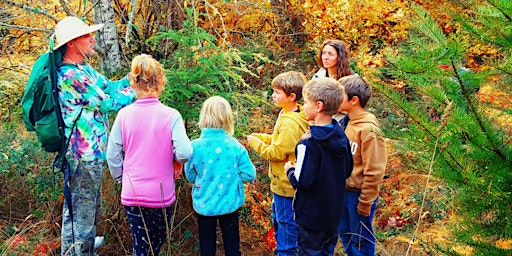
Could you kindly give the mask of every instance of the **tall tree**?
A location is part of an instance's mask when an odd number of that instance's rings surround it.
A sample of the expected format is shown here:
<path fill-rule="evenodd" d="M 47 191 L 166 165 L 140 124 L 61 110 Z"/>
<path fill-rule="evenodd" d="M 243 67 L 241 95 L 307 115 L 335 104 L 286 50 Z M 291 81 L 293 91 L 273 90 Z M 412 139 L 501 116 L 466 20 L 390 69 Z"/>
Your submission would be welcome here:
<path fill-rule="evenodd" d="M 102 62 L 103 68 L 104 68 L 111 72 L 114 72 L 121 67 L 121 53 L 119 45 L 116 24 L 114 15 L 115 15 L 113 6 L 112 5 L 112 1 L 106 0 L 99 0 L 97 5 L 94 7 L 94 11 L 95 23 L 104 23 L 105 25 L 102 31 L 98 35 L 98 43 L 104 52 L 105 58 L 101 58 L 105 61 Z"/>

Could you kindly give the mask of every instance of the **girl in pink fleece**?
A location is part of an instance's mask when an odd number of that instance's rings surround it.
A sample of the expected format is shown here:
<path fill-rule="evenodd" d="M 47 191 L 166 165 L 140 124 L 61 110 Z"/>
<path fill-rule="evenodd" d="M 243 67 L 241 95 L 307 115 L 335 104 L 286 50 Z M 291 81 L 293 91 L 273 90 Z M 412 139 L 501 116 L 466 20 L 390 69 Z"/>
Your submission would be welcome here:
<path fill-rule="evenodd" d="M 191 142 L 186 133 L 182 117 L 176 109 L 164 105 L 157 99 L 164 89 L 166 78 L 161 64 L 149 55 L 142 54 L 134 58 L 129 76 L 130 82 L 136 93 L 137 101 L 118 112 L 111 131 L 107 149 L 107 160 L 112 177 L 122 184 L 121 200 L 127 215 L 132 235 L 134 255 L 159 255 L 160 248 L 166 241 L 168 223 L 172 214 L 171 206 L 175 201 L 175 180 L 181 174 L 181 164 L 185 163 L 192 154 Z"/>

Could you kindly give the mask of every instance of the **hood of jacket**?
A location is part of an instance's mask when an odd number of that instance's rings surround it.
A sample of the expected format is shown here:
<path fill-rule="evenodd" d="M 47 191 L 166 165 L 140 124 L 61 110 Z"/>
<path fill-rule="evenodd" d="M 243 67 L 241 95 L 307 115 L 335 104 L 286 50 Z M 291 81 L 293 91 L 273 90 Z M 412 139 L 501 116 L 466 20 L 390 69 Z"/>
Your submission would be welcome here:
<path fill-rule="evenodd" d="M 332 123 L 333 127 L 327 126 L 311 126 L 310 131 L 311 137 L 318 141 L 321 146 L 326 149 L 330 151 L 334 154 L 338 154 L 342 155 L 344 153 L 339 151 L 340 145 L 345 145 L 348 140 L 344 132 L 333 118 Z"/>
<path fill-rule="evenodd" d="M 290 119 L 294 121 L 300 129 L 301 130 L 306 132 L 309 130 L 310 124 L 306 119 L 305 113 L 302 106 L 298 104 L 297 105 L 297 106 L 300 111 L 301 112 L 290 111 L 292 112 L 285 112 L 281 109 L 280 118 L 285 119 Z"/>
<path fill-rule="evenodd" d="M 374 115 L 370 113 L 365 111 L 358 115 L 354 116 L 349 116 L 350 120 L 349 123 L 353 124 L 364 123 L 369 123 L 374 125 L 378 127 L 379 125 L 379 123 L 377 119 Z"/>

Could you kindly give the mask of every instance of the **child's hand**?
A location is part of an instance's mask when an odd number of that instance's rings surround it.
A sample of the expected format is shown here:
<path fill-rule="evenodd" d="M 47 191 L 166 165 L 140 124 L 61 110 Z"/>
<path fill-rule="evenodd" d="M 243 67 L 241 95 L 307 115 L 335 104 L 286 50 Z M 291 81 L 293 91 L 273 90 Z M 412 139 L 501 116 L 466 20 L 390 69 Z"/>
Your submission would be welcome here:
<path fill-rule="evenodd" d="M 254 140 L 258 138 L 252 135 L 248 135 L 247 138 L 247 143 L 248 143 L 252 140 Z"/>
<path fill-rule="evenodd" d="M 180 163 L 175 160 L 173 160 L 174 174 L 174 179 L 178 179 L 180 176 L 182 172 L 183 168 L 183 164 Z"/>
<path fill-rule="evenodd" d="M 291 162 L 293 161 L 289 161 L 285 163 L 284 168 L 285 174 L 290 168 L 294 167 L 295 163 L 295 161 Z"/>
<path fill-rule="evenodd" d="M 368 206 L 363 205 L 360 203 L 358 203 L 357 208 L 358 214 L 361 216 L 367 217 L 370 216 L 370 207 Z"/>

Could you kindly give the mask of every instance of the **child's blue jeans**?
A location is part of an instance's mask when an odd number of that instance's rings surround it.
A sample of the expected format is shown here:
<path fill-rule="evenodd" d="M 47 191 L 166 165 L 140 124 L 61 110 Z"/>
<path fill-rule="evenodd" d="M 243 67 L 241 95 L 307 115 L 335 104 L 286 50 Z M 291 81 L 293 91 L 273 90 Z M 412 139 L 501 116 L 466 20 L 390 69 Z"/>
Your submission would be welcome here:
<path fill-rule="evenodd" d="M 272 212 L 274 232 L 276 240 L 276 249 L 275 251 L 278 256 L 289 256 L 296 255 L 297 251 L 297 226 L 294 219 L 294 213 L 292 205 L 293 197 L 286 197 L 280 196 L 274 193 L 273 196 L 272 208 Z"/>
<path fill-rule="evenodd" d="M 346 252 L 350 256 L 375 256 L 375 238 L 372 226 L 372 222 L 377 205 L 377 198 L 371 207 L 370 216 L 367 217 L 359 215 L 357 210 L 358 200 L 360 192 L 347 191 L 345 199 L 346 203 L 343 211 L 342 218 L 339 225 L 339 235 Z"/>

